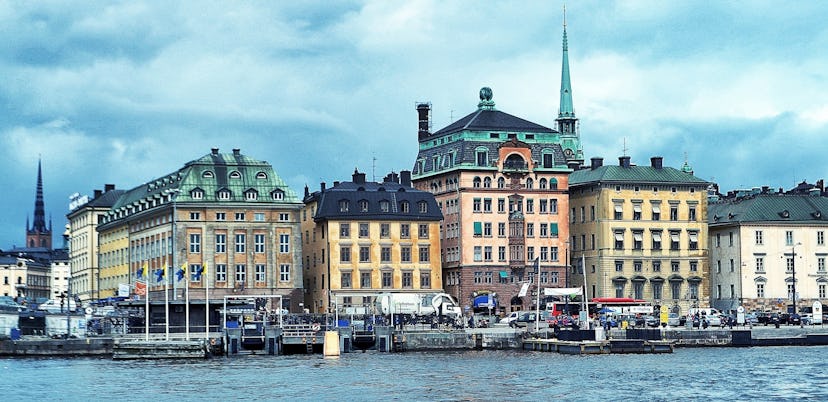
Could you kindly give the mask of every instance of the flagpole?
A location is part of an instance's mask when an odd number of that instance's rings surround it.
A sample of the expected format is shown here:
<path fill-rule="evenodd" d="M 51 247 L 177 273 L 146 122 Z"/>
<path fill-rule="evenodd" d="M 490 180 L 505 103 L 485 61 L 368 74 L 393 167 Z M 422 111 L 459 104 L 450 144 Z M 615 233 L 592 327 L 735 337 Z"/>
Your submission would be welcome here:
<path fill-rule="evenodd" d="M 539 279 L 540 279 L 540 257 L 537 257 L 535 262 L 536 274 L 534 279 L 537 285 L 536 304 L 536 325 L 535 330 L 539 333 L 540 309 L 540 291 L 541 291 Z"/>
<path fill-rule="evenodd" d="M 186 284 L 185 293 L 185 304 L 186 302 L 185 311 L 185 334 L 186 340 L 190 340 L 189 327 L 189 298 L 190 278 L 185 276 L 188 274 L 186 271 L 184 272 Z"/>
<path fill-rule="evenodd" d="M 205 289 L 205 340 L 209 340 L 209 326 L 210 322 L 209 317 L 209 284 L 208 265 L 205 261 L 203 268 L 203 273 L 202 277 L 204 281 Z"/>
<path fill-rule="evenodd" d="M 587 321 L 589 318 L 588 302 L 587 281 L 587 277 L 586 273 L 585 258 L 583 253 L 582 255 L 581 262 L 581 266 L 583 277 L 583 292 L 582 296 L 584 304 L 584 311 L 586 311 L 585 317 Z M 583 329 L 589 329 L 589 325 L 588 320 L 585 325 L 581 324 Z"/>
<path fill-rule="evenodd" d="M 163 275 L 165 276 L 164 281 L 165 305 L 165 337 L 168 342 L 169 340 L 169 304 L 168 281 L 166 277 L 166 273 L 167 269 L 166 264 L 163 268 Z"/>
<path fill-rule="evenodd" d="M 144 282 L 145 286 L 145 295 L 144 293 L 145 301 L 145 340 L 148 341 L 149 339 L 149 323 L 150 319 L 149 304 L 149 280 Z"/>

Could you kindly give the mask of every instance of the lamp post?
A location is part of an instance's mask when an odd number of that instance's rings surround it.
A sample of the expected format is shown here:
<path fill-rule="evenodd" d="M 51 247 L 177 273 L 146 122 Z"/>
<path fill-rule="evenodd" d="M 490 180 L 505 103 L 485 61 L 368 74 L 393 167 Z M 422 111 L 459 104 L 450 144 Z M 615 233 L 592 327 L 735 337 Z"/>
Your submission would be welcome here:
<path fill-rule="evenodd" d="M 801 245 L 801 243 L 792 244 L 791 270 L 792 274 L 792 281 L 791 296 L 793 307 L 792 313 L 795 314 L 797 313 L 796 276 L 795 266 L 796 256 L 795 249 L 796 245 Z"/>

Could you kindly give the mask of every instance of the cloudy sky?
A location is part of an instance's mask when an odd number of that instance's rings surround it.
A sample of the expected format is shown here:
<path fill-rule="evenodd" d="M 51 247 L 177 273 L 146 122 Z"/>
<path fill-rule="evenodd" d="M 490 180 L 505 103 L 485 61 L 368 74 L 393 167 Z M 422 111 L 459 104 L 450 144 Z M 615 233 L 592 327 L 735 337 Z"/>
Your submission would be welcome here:
<path fill-rule="evenodd" d="M 491 86 L 498 109 L 553 128 L 560 96 L 562 1 L 413 1 L 81 2 L 0 2 L 0 163 L 4 193 L 0 222 L 0 249 L 24 244 L 26 217 L 33 215 L 37 161 L 42 157 L 47 213 L 61 234 L 71 193 L 91 194 L 108 182 L 127 189 L 175 170 L 217 147 L 229 152 L 233 147 L 252 157 L 270 162 L 295 191 L 348 178 L 355 167 L 379 178 L 388 172 L 411 168 L 417 151 L 415 102 L 432 101 L 435 130 L 475 110 L 480 86 Z M 812 182 L 827 175 L 828 127 L 828 2 L 572 1 L 566 7 L 574 101 L 586 157 L 601 156 L 613 164 L 626 148 L 634 163 L 646 164 L 652 155 L 662 155 L 667 165 L 679 167 L 686 157 L 700 178 L 719 182 L 723 190 L 764 185 L 789 188 L 801 180 Z"/>

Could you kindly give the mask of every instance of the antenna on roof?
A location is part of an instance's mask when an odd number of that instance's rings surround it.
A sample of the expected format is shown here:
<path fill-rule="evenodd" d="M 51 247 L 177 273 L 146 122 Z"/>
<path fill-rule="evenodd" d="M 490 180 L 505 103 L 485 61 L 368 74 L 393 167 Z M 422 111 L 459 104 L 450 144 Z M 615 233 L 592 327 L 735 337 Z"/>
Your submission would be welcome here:
<path fill-rule="evenodd" d="M 626 137 L 623 138 L 623 143 L 622 156 L 628 156 L 627 153 L 628 149 L 626 145 Z"/>
<path fill-rule="evenodd" d="M 376 176 L 375 172 L 376 168 L 376 164 L 377 158 L 374 156 L 372 159 L 372 181 L 376 182 Z"/>

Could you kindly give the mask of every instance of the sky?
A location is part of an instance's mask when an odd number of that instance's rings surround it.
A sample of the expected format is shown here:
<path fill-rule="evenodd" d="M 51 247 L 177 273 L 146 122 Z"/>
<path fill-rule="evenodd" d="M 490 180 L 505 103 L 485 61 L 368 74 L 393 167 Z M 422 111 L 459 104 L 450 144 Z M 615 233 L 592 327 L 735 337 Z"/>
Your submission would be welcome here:
<path fill-rule="evenodd" d="M 556 1 L 255 1 L 235 2 L 83 1 L 0 1 L 0 166 L 4 191 L 0 219 L 0 250 L 24 245 L 26 218 L 33 219 L 38 158 L 42 160 L 46 213 L 52 221 L 56 245 L 60 245 L 71 193 L 88 194 L 108 183 L 127 190 L 171 172 L 219 147 L 223 153 L 238 147 L 244 155 L 269 162 L 294 191 L 301 195 L 305 185 L 317 190 L 320 182 L 348 180 L 355 167 L 377 181 L 390 171 L 411 170 L 417 153 L 417 102 L 431 102 L 433 132 L 476 110 L 480 87 L 491 86 L 499 110 L 548 127 L 555 127 L 560 91 L 564 2 Z M 700 178 L 719 183 L 722 190 L 763 186 L 790 188 L 806 179 L 810 184 L 827 175 L 828 91 L 828 2 L 718 1 L 583 1 L 565 5 L 573 96 L 585 157 L 602 156 L 606 165 L 626 153 L 634 163 L 648 164 L 650 156 L 663 156 L 666 166 L 680 167 L 686 159 Z"/>

